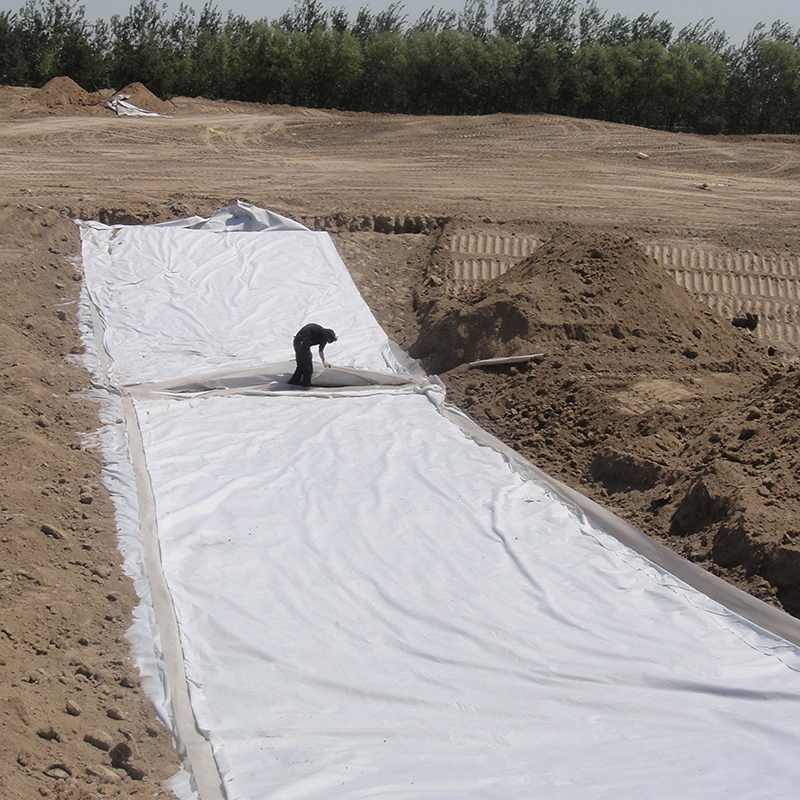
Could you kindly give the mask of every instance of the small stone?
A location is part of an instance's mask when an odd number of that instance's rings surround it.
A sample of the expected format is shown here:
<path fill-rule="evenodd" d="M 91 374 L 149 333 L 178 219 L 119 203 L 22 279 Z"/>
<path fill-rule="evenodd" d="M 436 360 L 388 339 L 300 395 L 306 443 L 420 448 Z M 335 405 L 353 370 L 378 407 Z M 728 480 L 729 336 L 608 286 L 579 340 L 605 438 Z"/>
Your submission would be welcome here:
<path fill-rule="evenodd" d="M 106 713 L 109 718 L 119 721 L 126 719 L 124 715 L 118 708 L 113 707 L 107 709 Z"/>
<path fill-rule="evenodd" d="M 133 755 L 133 750 L 130 744 L 126 741 L 120 742 L 111 749 L 109 754 L 111 759 L 112 766 L 119 768 L 126 768 L 125 766 L 131 759 Z"/>
<path fill-rule="evenodd" d="M 102 781 L 108 783 L 118 783 L 121 779 L 120 775 L 108 768 L 102 765 L 94 765 L 86 768 L 86 773 L 91 776 L 99 778 Z"/>
<path fill-rule="evenodd" d="M 17 756 L 17 763 L 22 767 L 29 766 L 33 758 L 31 753 L 26 750 L 21 750 Z"/>
<path fill-rule="evenodd" d="M 37 730 L 37 735 L 41 738 L 50 741 L 61 741 L 60 735 L 55 730 L 52 726 L 47 726 L 49 727 L 44 727 Z"/>
<path fill-rule="evenodd" d="M 92 574 L 104 579 L 109 577 L 111 573 L 111 570 L 104 567 L 96 566 L 91 568 L 91 572 Z"/>
<path fill-rule="evenodd" d="M 7 699 L 6 704 L 9 710 L 14 712 L 16 715 L 26 726 L 31 724 L 29 710 L 22 698 L 14 696 Z"/>
<path fill-rule="evenodd" d="M 96 670 L 84 663 L 76 663 L 76 667 L 75 672 L 76 676 L 81 676 L 87 679 L 91 680 L 96 678 L 97 676 Z"/>
<path fill-rule="evenodd" d="M 85 734 L 84 741 L 106 752 L 112 749 L 111 736 L 104 731 L 97 729 Z"/>
<path fill-rule="evenodd" d="M 131 779 L 135 781 L 140 781 L 144 779 L 147 774 L 146 770 L 131 764 L 127 764 L 123 767 Z"/>
<path fill-rule="evenodd" d="M 52 538 L 60 540 L 65 540 L 67 537 L 65 533 L 58 528 L 48 523 L 43 523 L 40 529 L 44 534 Z"/>
<path fill-rule="evenodd" d="M 66 712 L 72 716 L 79 717 L 82 713 L 82 708 L 75 701 L 71 700 L 67 700 L 66 705 Z"/>
<path fill-rule="evenodd" d="M 61 321 L 66 321 L 67 317 L 66 312 L 62 311 L 64 310 L 59 310 L 57 313 L 57 318 Z"/>
<path fill-rule="evenodd" d="M 79 502 L 86 505 L 89 505 L 93 503 L 94 497 L 90 494 L 86 493 L 79 498 Z"/>
<path fill-rule="evenodd" d="M 54 779 L 61 780 L 65 780 L 72 777 L 72 770 L 65 764 L 61 763 L 57 763 L 49 766 L 43 770 L 43 774 Z"/>

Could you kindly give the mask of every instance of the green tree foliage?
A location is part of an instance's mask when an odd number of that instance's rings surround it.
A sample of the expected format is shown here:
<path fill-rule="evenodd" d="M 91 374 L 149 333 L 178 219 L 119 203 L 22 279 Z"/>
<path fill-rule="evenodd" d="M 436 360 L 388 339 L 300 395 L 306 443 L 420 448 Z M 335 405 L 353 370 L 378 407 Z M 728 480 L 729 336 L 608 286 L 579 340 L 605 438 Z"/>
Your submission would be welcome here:
<path fill-rule="evenodd" d="M 553 112 L 557 110 L 556 102 L 562 77 L 557 47 L 552 41 L 540 41 L 533 35 L 529 33 L 520 44 L 519 88 L 521 96 L 521 110 L 527 112 Z"/>
<path fill-rule="evenodd" d="M 279 22 L 280 27 L 289 32 L 296 32 L 309 34 L 318 28 L 325 30 L 327 26 L 328 13 L 323 7 L 321 0 L 295 0 L 295 4 L 292 10 L 285 13 L 281 18 Z"/>
<path fill-rule="evenodd" d="M 599 43 L 604 31 L 606 27 L 606 12 L 601 9 L 595 0 L 589 0 L 580 11 L 578 17 L 578 41 L 579 45 L 584 45 L 592 43 Z"/>
<path fill-rule="evenodd" d="M 457 23 L 457 16 L 455 12 L 449 11 L 437 10 L 433 8 L 429 8 L 422 13 L 419 18 L 410 29 L 413 32 L 423 32 L 439 33 L 444 30 L 450 30 L 456 27 Z"/>
<path fill-rule="evenodd" d="M 388 112 L 409 109 L 408 82 L 408 50 L 405 40 L 395 32 L 384 31 L 370 37 L 363 48 L 361 83 L 357 93 L 359 110 L 369 110 L 379 112 Z"/>
<path fill-rule="evenodd" d="M 800 110 L 800 51 L 798 47 L 798 35 L 782 22 L 776 22 L 768 33 L 761 24 L 751 33 L 741 49 L 731 54 L 731 75 L 726 105 L 736 116 L 730 120 L 730 129 L 735 132 L 778 133 L 782 132 L 797 133 Z"/>
<path fill-rule="evenodd" d="M 342 7 L 326 8 L 321 0 L 297 0 L 278 20 L 252 20 L 230 13 L 225 18 L 212 0 L 198 12 L 184 4 L 170 16 L 160 0 L 136 0 L 126 14 L 89 24 L 79 0 L 27 0 L 18 13 L 0 12 L 0 82 L 39 86 L 55 75 L 67 75 L 89 89 L 141 81 L 162 97 L 177 94 L 385 112 L 429 114 L 558 113 L 667 129 L 711 133 L 800 133 L 800 32 L 779 20 L 769 28 L 759 24 L 740 47 L 734 47 L 710 18 L 675 31 L 672 24 L 653 13 L 629 18 L 620 14 L 609 15 L 595 0 L 466 0 L 460 14 L 431 7 L 411 23 L 398 0 L 376 13 L 363 6 L 352 22 Z"/>
<path fill-rule="evenodd" d="M 7 84 L 21 84 L 32 83 L 28 76 L 28 65 L 23 46 L 17 15 L 7 12 L 0 12 L 0 83 Z"/>
<path fill-rule="evenodd" d="M 705 44 L 693 41 L 679 41 L 670 48 L 668 69 L 664 87 L 665 126 L 671 130 L 680 129 L 706 134 L 719 134 L 724 126 L 725 100 L 727 73 L 725 61 L 713 44 Z"/>
<path fill-rule="evenodd" d="M 631 23 L 630 32 L 632 41 L 649 40 L 656 41 L 664 47 L 668 46 L 672 38 L 674 26 L 666 20 L 657 20 L 657 12 L 650 15 L 643 14 L 638 17 Z"/>
<path fill-rule="evenodd" d="M 116 83 L 122 86 L 134 81 L 140 81 L 158 95 L 168 95 L 174 91 L 176 75 L 173 70 L 175 59 L 175 46 L 170 34 L 170 25 L 166 17 L 166 3 L 160 5 L 154 0 L 141 0 L 130 8 L 126 16 L 113 15 L 111 19 L 112 45 L 110 55 L 110 72 Z"/>
<path fill-rule="evenodd" d="M 486 0 L 466 0 L 464 7 L 458 19 L 458 24 L 459 28 L 471 34 L 477 38 L 485 41 L 490 37 L 489 20 L 489 15 Z"/>
<path fill-rule="evenodd" d="M 704 19 L 692 25 L 689 25 L 680 30 L 675 39 L 676 44 L 688 42 L 704 45 L 720 55 L 728 46 L 728 37 L 724 32 L 715 28 L 715 21 L 712 19 Z"/>
<path fill-rule="evenodd" d="M 104 56 L 107 39 L 103 36 L 107 28 L 104 24 L 91 25 L 86 21 L 83 7 L 74 0 L 29 0 L 16 15 L 5 13 L 0 16 L 0 76 L 4 82 L 11 82 L 40 86 L 52 77 L 65 74 L 85 85 L 91 85 L 105 78 Z"/>
<path fill-rule="evenodd" d="M 290 80 L 292 88 L 290 102 L 294 105 L 317 107 L 349 107 L 353 98 L 353 90 L 360 80 L 363 58 L 363 53 L 357 39 L 348 31 L 343 32 L 316 27 L 309 33 L 295 33 L 290 36 L 291 55 Z"/>
<path fill-rule="evenodd" d="M 576 116 L 606 120 L 616 122 L 622 119 L 625 80 L 619 73 L 617 60 L 613 56 L 612 48 L 603 46 L 593 39 L 588 39 L 577 51 L 574 58 L 574 67 L 580 89 L 576 101 Z"/>

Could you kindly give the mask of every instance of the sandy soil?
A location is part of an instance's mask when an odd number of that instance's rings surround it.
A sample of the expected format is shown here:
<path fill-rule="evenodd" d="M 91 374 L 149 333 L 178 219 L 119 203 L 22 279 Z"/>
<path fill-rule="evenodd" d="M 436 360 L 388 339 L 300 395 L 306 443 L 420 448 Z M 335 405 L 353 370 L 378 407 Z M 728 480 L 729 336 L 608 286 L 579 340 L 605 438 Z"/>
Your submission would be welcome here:
<path fill-rule="evenodd" d="M 77 365 L 76 303 L 81 283 L 76 216 L 112 222 L 148 222 L 207 213 L 239 197 L 329 230 L 367 301 L 389 334 L 443 376 L 453 401 L 533 461 L 686 555 L 770 602 L 800 616 L 799 370 L 800 140 L 792 137 L 703 138 L 559 117 L 396 117 L 175 98 L 167 118 L 119 118 L 63 79 L 41 91 L 0 86 L 0 269 L 2 276 L 0 432 L 3 488 L 0 526 L 0 792 L 9 798 L 153 795 L 178 764 L 167 734 L 143 697 L 124 637 L 136 596 L 120 569 L 111 506 L 99 478 L 100 460 L 85 435 L 99 426 L 94 406 L 79 396 L 89 378 Z M 544 351 L 544 362 L 520 367 L 469 370 L 470 359 Z M 759 315 L 755 331 L 730 325 L 746 313 Z M 145 88 L 135 87 L 140 106 L 150 102 Z"/>

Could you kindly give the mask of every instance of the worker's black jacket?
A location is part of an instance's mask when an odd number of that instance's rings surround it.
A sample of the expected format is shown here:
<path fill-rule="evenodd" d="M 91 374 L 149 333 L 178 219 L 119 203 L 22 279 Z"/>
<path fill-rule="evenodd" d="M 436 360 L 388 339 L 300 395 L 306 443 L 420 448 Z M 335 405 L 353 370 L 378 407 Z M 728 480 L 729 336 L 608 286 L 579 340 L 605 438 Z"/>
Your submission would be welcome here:
<path fill-rule="evenodd" d="M 328 343 L 327 333 L 326 329 L 316 323 L 311 323 L 306 325 L 297 332 L 294 339 L 295 347 L 310 347 Z"/>

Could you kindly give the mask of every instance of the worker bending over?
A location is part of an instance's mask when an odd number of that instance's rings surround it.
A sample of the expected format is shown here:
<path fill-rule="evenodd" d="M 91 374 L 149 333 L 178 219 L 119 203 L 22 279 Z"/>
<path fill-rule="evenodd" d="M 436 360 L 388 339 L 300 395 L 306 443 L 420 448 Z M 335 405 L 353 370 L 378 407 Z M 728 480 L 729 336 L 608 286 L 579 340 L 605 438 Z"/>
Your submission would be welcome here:
<path fill-rule="evenodd" d="M 319 355 L 324 367 L 330 367 L 324 356 L 324 349 L 326 344 L 336 341 L 337 337 L 334 331 L 314 323 L 310 323 L 301 328 L 295 336 L 293 342 L 297 365 L 296 371 L 289 380 L 290 385 L 310 386 L 313 372 L 313 362 L 311 350 L 311 346 L 319 346 Z"/>

